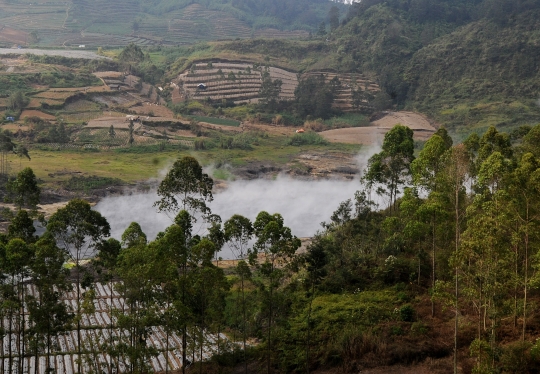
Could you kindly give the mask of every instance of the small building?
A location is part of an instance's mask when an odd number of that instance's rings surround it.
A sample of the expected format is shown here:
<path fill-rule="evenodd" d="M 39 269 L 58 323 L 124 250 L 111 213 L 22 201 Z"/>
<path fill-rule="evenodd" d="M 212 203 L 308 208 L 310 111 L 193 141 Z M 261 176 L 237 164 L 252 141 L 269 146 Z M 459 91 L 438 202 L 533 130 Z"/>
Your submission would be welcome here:
<path fill-rule="evenodd" d="M 207 88 L 206 84 L 202 83 L 199 83 L 197 86 L 197 88 L 201 90 L 205 90 Z"/>

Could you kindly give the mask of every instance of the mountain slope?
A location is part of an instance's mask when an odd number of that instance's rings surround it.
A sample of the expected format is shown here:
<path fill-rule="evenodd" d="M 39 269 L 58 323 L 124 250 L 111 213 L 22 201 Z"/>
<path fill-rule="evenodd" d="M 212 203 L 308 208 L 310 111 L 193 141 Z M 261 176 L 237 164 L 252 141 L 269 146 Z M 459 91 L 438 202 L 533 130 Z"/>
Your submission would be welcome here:
<path fill-rule="evenodd" d="M 537 101 L 540 95 L 540 10 L 521 13 L 502 26 L 487 18 L 471 23 L 439 39 L 434 43 L 418 51 L 408 64 L 405 74 L 409 87 L 408 96 L 409 105 L 420 111 L 429 113 L 438 119 L 456 129 L 461 126 L 472 126 L 479 127 L 479 131 L 491 125 L 502 127 L 509 127 L 524 123 L 534 124 L 540 120 L 540 109 Z"/>

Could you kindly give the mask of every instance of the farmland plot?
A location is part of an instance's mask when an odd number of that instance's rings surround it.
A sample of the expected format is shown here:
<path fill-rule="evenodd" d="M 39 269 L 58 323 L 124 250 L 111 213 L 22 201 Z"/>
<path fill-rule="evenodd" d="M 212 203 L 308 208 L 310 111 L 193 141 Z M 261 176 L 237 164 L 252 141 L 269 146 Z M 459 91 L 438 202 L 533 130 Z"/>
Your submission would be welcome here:
<path fill-rule="evenodd" d="M 109 356 L 106 352 L 107 345 L 111 343 L 126 342 L 133 338 L 128 330 L 116 328 L 116 322 L 115 313 L 123 313 L 128 307 L 118 293 L 107 284 L 97 283 L 93 302 L 95 311 L 88 314 L 83 314 L 81 336 L 81 356 L 82 374 L 94 372 L 109 372 L 109 369 L 119 373 L 127 372 L 129 361 L 125 358 Z M 36 354 L 27 347 L 25 357 L 19 357 L 15 348 L 19 342 L 16 330 L 12 331 L 8 328 L 2 340 L 1 352 L 5 372 L 19 374 L 19 363 L 23 362 L 23 373 L 45 373 L 48 366 L 56 373 L 77 373 L 77 330 L 70 330 L 53 337 L 48 362 L 46 351 Z M 155 372 L 169 370 L 178 370 L 181 366 L 181 337 L 174 333 L 166 333 L 162 325 L 155 325 L 150 327 L 146 344 L 156 350 L 157 354 L 151 357 L 148 363 Z M 219 339 L 221 343 L 229 343 L 226 336 L 222 334 L 218 336 L 196 328 L 191 328 L 188 333 L 188 343 L 190 360 L 198 361 L 207 359 L 217 352 Z M 76 311 L 75 291 L 67 293 L 63 301 L 71 312 Z M 27 284 L 27 294 L 38 298 L 38 293 L 34 286 Z M 10 326 L 10 320 L 6 318 L 3 322 L 3 326 Z M 16 320 L 12 319 L 11 326 L 15 326 Z M 201 340 L 203 345 L 201 357 L 200 344 Z M 11 359 L 9 352 L 10 345 L 12 350 Z"/>
<path fill-rule="evenodd" d="M 323 75 L 324 78 L 327 83 L 334 78 L 336 78 L 340 81 L 341 86 L 337 93 L 336 98 L 334 101 L 333 107 L 341 110 L 344 112 L 352 112 L 364 108 L 371 112 L 371 107 L 367 100 L 364 100 L 357 105 L 353 105 L 353 91 L 363 91 L 373 95 L 380 91 L 380 89 L 378 85 L 361 74 L 347 73 L 340 73 L 340 74 L 325 72 L 310 72 L 303 75 L 304 78 L 311 76 L 315 77 Z"/>
<path fill-rule="evenodd" d="M 191 70 L 179 76 L 179 83 L 183 90 L 185 95 L 202 100 L 208 98 L 212 100 L 231 100 L 238 104 L 248 102 L 257 102 L 259 99 L 259 93 L 262 82 L 262 69 L 254 67 L 251 63 L 233 63 L 215 62 L 211 64 L 197 63 Z M 289 100 L 294 98 L 294 90 L 298 84 L 298 82 L 296 74 L 279 68 L 269 67 L 269 73 L 272 80 L 279 79 L 282 81 L 282 88 L 280 96 L 283 99 Z M 204 84 L 205 88 L 201 89 L 199 84 Z"/>

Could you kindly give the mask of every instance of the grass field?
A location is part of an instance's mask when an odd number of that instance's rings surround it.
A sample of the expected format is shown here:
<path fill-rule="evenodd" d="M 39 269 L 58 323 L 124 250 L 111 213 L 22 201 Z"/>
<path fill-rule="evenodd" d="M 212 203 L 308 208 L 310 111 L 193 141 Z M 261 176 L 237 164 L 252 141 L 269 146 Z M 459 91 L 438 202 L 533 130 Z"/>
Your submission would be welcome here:
<path fill-rule="evenodd" d="M 241 166 L 253 162 L 268 162 L 280 165 L 286 164 L 297 155 L 310 150 L 335 150 L 352 153 L 359 151 L 359 146 L 342 144 L 291 146 L 285 146 L 286 138 L 281 136 L 271 136 L 260 141 L 260 145 L 256 146 L 251 150 L 226 149 L 216 148 L 201 151 L 181 150 L 177 147 L 173 150 L 167 146 L 162 152 L 157 149 L 140 149 L 141 153 L 137 152 L 137 147 L 106 151 L 53 151 L 37 149 L 30 149 L 31 160 L 21 159 L 14 155 L 9 157 L 10 170 L 14 175 L 26 167 L 31 167 L 45 186 L 51 187 L 62 185 L 75 175 L 80 176 L 93 176 L 107 178 L 116 178 L 126 183 L 132 183 L 157 177 L 179 157 L 186 155 L 194 155 L 203 165 L 228 164 L 232 166 Z M 216 177 L 224 177 L 222 174 Z"/>
<path fill-rule="evenodd" d="M 229 119 L 220 118 L 212 117 L 200 116 L 190 115 L 186 115 L 187 118 L 202 122 L 206 122 L 212 124 L 230 126 L 234 126 L 236 127 L 240 125 L 240 122 L 235 120 Z"/>

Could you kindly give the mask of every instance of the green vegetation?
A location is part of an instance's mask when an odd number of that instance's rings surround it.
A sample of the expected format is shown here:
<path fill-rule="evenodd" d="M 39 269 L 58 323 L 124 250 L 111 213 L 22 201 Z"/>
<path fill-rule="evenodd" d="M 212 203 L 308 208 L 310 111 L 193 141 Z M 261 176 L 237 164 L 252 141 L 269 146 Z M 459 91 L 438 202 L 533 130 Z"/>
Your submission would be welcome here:
<path fill-rule="evenodd" d="M 124 182 L 117 178 L 104 177 L 92 176 L 84 177 L 86 176 L 72 176 L 71 178 L 64 182 L 64 189 L 71 191 L 83 191 L 87 192 L 94 189 L 100 189 L 111 186 L 120 186 L 124 184 Z"/>
<path fill-rule="evenodd" d="M 329 143 L 321 136 L 315 132 L 307 132 L 305 133 L 298 133 L 294 134 L 291 138 L 287 139 L 286 144 L 294 146 L 309 145 L 325 145 Z"/>
<path fill-rule="evenodd" d="M 238 127 L 241 123 L 238 121 L 225 118 L 208 117 L 204 116 L 191 115 L 187 115 L 185 116 L 189 118 L 196 121 L 205 122 L 212 124 L 229 126 L 233 126 Z"/>
<path fill-rule="evenodd" d="M 416 159 L 413 155 L 412 131 L 399 125 L 385 135 L 381 152 L 369 159 L 364 188 L 339 205 L 302 255 L 293 255 L 301 243 L 283 223 L 282 215 L 260 212 L 254 222 L 237 215 L 223 224 L 208 208 L 213 182 L 193 156 L 179 158 L 159 187 L 157 207 L 176 216 L 174 223 L 150 243 L 138 224 L 132 223 L 122 237 L 122 242 L 100 240 L 107 235 L 108 223 L 84 201 L 74 200 L 51 217 L 47 225 L 48 233 L 36 243 L 31 222 L 21 209 L 13 218 L 7 235 L 0 236 L 2 269 L 24 273 L 27 280 L 38 282 L 35 269 L 14 266 L 15 259 L 24 259 L 24 265 L 36 261 L 38 243 L 68 245 L 86 289 L 95 281 L 83 274 L 90 269 L 77 259 L 87 245 L 76 238 L 91 237 L 99 252 L 93 266 L 99 266 L 101 274 L 114 276 L 119 294 L 142 308 L 111 309 L 119 327 L 131 326 L 135 318 L 138 322 L 121 341 L 106 341 L 99 349 L 129 360 L 145 369 L 160 351 L 132 337 L 145 336 L 152 327 L 161 326 L 181 337 L 180 353 L 185 364 L 190 354 L 189 346 L 199 350 L 217 342 L 203 340 L 200 328 L 211 334 L 225 331 L 240 342 L 235 351 L 226 351 L 198 367 L 201 371 L 226 370 L 228 365 L 254 365 L 259 372 L 301 372 L 326 369 L 348 373 L 383 365 L 423 363 L 444 372 L 466 366 L 470 372 L 533 373 L 540 369 L 538 350 L 538 312 L 534 307 L 540 298 L 538 273 L 540 232 L 538 193 L 540 125 L 509 135 L 491 128 L 480 137 L 473 133 L 463 144 L 454 145 L 444 127 L 428 140 Z M 229 242 L 238 261 L 224 270 L 210 261 L 224 244 Z M 76 327 L 78 337 L 82 327 L 68 317 L 60 329 L 46 332 L 51 336 Z M 208 234 L 201 237 L 193 234 L 193 215 L 197 213 Z M 85 302 L 79 294 L 71 311 L 77 315 L 86 315 Z M 2 317 L 19 321 L 19 308 L 4 308 Z M 36 319 L 32 316 L 29 330 L 7 330 L 19 335 L 32 334 Z M 375 194 L 390 196 L 379 206 L 369 198 Z M 92 352 L 82 352 L 80 340 L 74 348 L 93 362 Z M 16 293 L 18 305 L 32 301 L 21 293 Z M 258 338 L 260 343 L 248 349 L 248 338 Z M 5 291 L 15 286 L 11 281 L 1 283 Z M 125 343 L 131 350 L 114 350 Z M 22 347 L 14 349 L 14 355 L 22 354 Z M 370 190 L 371 183 L 378 183 L 377 190 Z M 96 178 L 101 184 L 112 180 Z M 96 177 L 79 179 L 87 183 Z"/>

